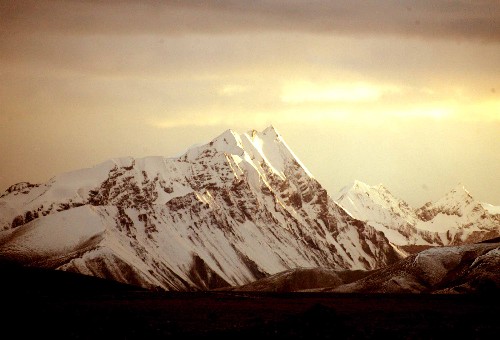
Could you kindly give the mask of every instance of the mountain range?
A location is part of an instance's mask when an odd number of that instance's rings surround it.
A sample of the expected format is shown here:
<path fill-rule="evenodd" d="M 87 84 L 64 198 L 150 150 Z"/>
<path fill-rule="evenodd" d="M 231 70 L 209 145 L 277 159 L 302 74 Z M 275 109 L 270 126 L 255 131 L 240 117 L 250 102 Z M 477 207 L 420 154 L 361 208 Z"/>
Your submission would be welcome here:
<path fill-rule="evenodd" d="M 398 263 L 417 249 L 438 246 L 471 243 L 500 235 L 500 208 L 476 202 L 463 187 L 454 189 L 442 199 L 415 210 L 393 196 L 382 186 L 373 187 L 357 181 L 332 198 L 295 155 L 275 128 L 271 126 L 261 132 L 254 130 L 241 134 L 228 130 L 205 145 L 193 147 L 179 157 L 116 158 L 92 167 L 58 175 L 43 184 L 20 183 L 10 186 L 0 197 L 0 259 L 35 267 L 55 269 L 110 279 L 150 289 L 182 291 L 203 290 L 245 285 L 266 277 L 299 268 L 318 268 L 333 274 L 353 272 L 342 277 L 353 277 L 358 273 L 380 269 Z"/>
<path fill-rule="evenodd" d="M 59 175 L 43 184 L 20 183 L 10 187 L 0 198 L 0 253 L 2 258 L 33 266 L 63 270 L 110 279 L 151 289 L 178 290 L 206 289 L 245 284 L 268 275 L 296 267 L 320 267 L 344 269 L 375 269 L 399 260 L 401 256 L 384 235 L 368 224 L 354 218 L 332 200 L 325 190 L 291 151 L 282 137 L 272 126 L 261 132 L 253 131 L 241 134 L 228 130 L 205 145 L 194 147 L 177 158 L 151 157 L 139 159 L 127 158 L 113 159 L 93 167 Z"/>
<path fill-rule="evenodd" d="M 478 242 L 500 236 L 500 208 L 475 200 L 462 184 L 458 185 L 436 202 L 429 202 L 417 209 L 412 209 L 406 202 L 393 196 L 383 185 L 371 186 L 356 180 L 354 183 L 342 189 L 335 198 L 336 202 L 355 218 L 366 222 L 377 230 L 382 231 L 392 244 L 396 245 L 401 249 L 410 253 L 434 246 L 456 245 Z"/>

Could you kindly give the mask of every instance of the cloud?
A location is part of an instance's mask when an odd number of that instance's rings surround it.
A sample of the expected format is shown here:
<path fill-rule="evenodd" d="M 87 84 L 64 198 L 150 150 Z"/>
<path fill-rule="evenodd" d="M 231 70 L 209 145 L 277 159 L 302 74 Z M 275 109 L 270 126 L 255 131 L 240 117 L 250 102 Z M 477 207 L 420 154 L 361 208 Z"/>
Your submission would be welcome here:
<path fill-rule="evenodd" d="M 488 30 L 489 24 L 476 29 L 481 22 L 496 23 L 499 5 L 495 2 L 399 1 L 203 1 L 35 1 L 9 2 L 0 0 L 0 100 L 4 114 L 12 118 L 21 113 L 50 115 L 56 111 L 83 115 L 98 112 L 112 112 L 134 117 L 140 112 L 151 125 L 159 127 L 197 125 L 239 124 L 244 121 L 268 123 L 276 120 L 295 122 L 349 119 L 362 120 L 366 117 L 417 117 L 470 119 L 472 112 L 482 119 L 498 121 L 497 87 L 498 43 L 484 44 L 477 40 L 453 41 L 446 39 L 406 39 L 410 34 L 446 38 L 489 39 L 499 34 L 497 25 Z M 460 29 L 449 29 L 451 22 L 467 23 Z M 489 31 L 486 35 L 478 34 L 482 30 Z M 464 88 L 457 93 L 457 84 Z"/>
<path fill-rule="evenodd" d="M 407 1 L 341 0 L 286 1 L 264 0 L 249 1 L 235 0 L 180 1 L 58 1 L 39 0 L 33 1 L 12 2 L 4 1 L 0 4 L 0 34 L 9 34 L 13 32 L 50 32 L 80 34 L 143 34 L 234 33 L 266 31 L 296 31 L 328 34 L 332 33 L 353 34 L 387 34 L 433 38 L 447 38 L 478 39 L 486 41 L 500 41 L 500 2 L 493 0 L 465 1 L 433 0 Z"/>
<path fill-rule="evenodd" d="M 249 90 L 247 86 L 235 84 L 229 84 L 221 87 L 219 91 L 219 94 L 223 96 L 227 96 L 229 97 L 247 92 Z"/>
<path fill-rule="evenodd" d="M 301 103 L 314 102 L 332 103 L 339 102 L 358 102 L 375 101 L 379 99 L 386 93 L 396 93 L 402 91 L 395 86 L 377 85 L 373 84 L 352 82 L 332 84 L 319 84 L 308 81 L 301 81 L 285 85 L 281 98 L 284 103 L 297 104 Z"/>

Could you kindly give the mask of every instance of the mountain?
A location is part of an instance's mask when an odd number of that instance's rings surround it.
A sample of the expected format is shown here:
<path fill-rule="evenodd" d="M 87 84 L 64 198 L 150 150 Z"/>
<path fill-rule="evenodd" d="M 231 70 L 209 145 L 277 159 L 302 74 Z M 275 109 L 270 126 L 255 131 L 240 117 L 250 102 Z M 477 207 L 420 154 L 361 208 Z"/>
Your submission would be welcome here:
<path fill-rule="evenodd" d="M 493 242 L 443 247 L 435 247 L 410 256 L 400 262 L 379 270 L 355 282 L 331 289 L 325 291 L 345 292 L 380 293 L 413 293 L 430 292 L 434 293 L 499 292 L 500 288 L 500 246 L 500 239 L 496 238 Z"/>
<path fill-rule="evenodd" d="M 496 293 L 500 292 L 500 237 L 483 242 L 458 246 L 434 247 L 408 257 L 384 268 L 370 271 L 338 271 L 321 268 L 297 268 L 278 273 L 242 286 L 225 289 L 235 291 L 288 292 L 304 291 L 350 293 L 441 293 L 448 294 L 477 292 L 482 293 Z"/>
<path fill-rule="evenodd" d="M 341 206 L 354 218 L 365 221 L 376 229 L 383 232 L 386 237 L 394 244 L 410 252 L 418 251 L 430 246 L 456 245 L 475 242 L 500 236 L 500 208 L 476 201 L 464 187 L 460 185 L 453 189 L 441 199 L 434 203 L 429 202 L 419 209 L 414 210 L 404 201 L 395 197 L 383 185 L 371 186 L 356 180 L 354 183 L 342 189 L 334 199 Z"/>
<path fill-rule="evenodd" d="M 220 289 L 226 291 L 241 291 L 264 292 L 290 292 L 305 291 L 328 287 L 329 288 L 337 287 L 361 279 L 374 271 L 354 270 L 341 270 L 343 271 L 321 268 L 295 268 L 272 275 L 241 286 Z"/>
<path fill-rule="evenodd" d="M 500 207 L 494 207 L 494 206 L 476 201 L 465 188 L 464 186 L 460 184 L 435 203 L 430 202 L 415 211 L 420 220 L 417 226 L 418 229 L 431 231 L 439 234 L 444 244 L 459 244 L 476 242 L 500 236 Z"/>
<path fill-rule="evenodd" d="M 339 270 L 380 268 L 396 261 L 401 257 L 384 235 L 368 224 L 352 217 L 333 200 L 289 148 L 283 138 L 272 126 L 262 132 L 252 131 L 242 134 L 228 130 L 207 144 L 191 148 L 183 155 L 173 158 L 157 157 L 112 159 L 96 166 L 59 175 L 43 184 L 19 183 L 10 187 L 0 197 L 0 257 L 31 266 L 57 269 L 110 279 L 150 289 L 177 290 L 193 290 L 242 285 L 271 274 L 298 267 L 322 267 Z"/>
<path fill-rule="evenodd" d="M 349 214 L 355 218 L 366 221 L 376 229 L 383 232 L 393 244 L 404 245 L 416 243 L 424 243 L 425 241 L 418 233 L 415 227 L 419 219 L 413 209 L 405 202 L 392 195 L 383 185 L 372 186 L 357 180 L 351 184 L 343 188 L 335 197 L 335 201 L 346 210 Z"/>

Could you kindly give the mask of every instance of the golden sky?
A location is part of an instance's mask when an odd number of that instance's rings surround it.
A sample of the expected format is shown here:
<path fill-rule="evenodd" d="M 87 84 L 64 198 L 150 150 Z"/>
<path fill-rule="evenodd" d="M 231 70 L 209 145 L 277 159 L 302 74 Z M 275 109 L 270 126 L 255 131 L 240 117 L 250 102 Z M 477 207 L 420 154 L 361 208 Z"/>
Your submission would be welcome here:
<path fill-rule="evenodd" d="M 372 185 L 382 183 L 392 192 L 415 206 L 437 199 L 461 181 L 478 200 L 500 205 L 500 1 L 457 1 L 428 0 L 412 1 L 270 1 L 0 1 L 0 191 L 19 181 L 42 182 L 59 173 L 97 164 L 109 158 L 125 156 L 177 155 L 194 144 L 207 142 L 229 128 L 238 132 L 275 126 L 298 156 L 321 183 L 333 194 L 356 178 Z"/>

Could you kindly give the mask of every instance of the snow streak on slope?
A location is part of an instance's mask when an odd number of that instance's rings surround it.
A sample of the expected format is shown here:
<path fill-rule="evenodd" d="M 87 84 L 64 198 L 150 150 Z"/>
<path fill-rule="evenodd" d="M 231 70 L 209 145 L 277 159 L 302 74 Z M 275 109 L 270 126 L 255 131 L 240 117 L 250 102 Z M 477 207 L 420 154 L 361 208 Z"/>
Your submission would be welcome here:
<path fill-rule="evenodd" d="M 47 183 L 38 185 L 23 183 L 11 187 L 0 198 L 1 227 L 4 231 L 0 233 L 0 255 L 23 262 L 114 279 L 118 281 L 171 290 L 207 289 L 231 285 L 241 285 L 270 274 L 297 267 L 322 267 L 340 269 L 372 269 L 387 265 L 399 258 L 383 234 L 366 224 L 351 217 L 330 198 L 327 193 L 295 156 L 275 129 L 270 127 L 262 132 L 253 131 L 241 135 L 229 130 L 205 145 L 194 147 L 178 158 L 149 157 L 141 159 L 126 158 L 114 159 L 94 167 L 56 176 Z"/>
<path fill-rule="evenodd" d="M 500 235 L 500 215 L 491 214 L 496 210 L 491 206 L 485 209 L 485 204 L 474 201 L 471 195 L 460 185 L 436 203 L 428 203 L 416 211 L 412 209 L 403 201 L 394 197 L 390 192 L 381 185 L 371 186 L 356 180 L 352 185 L 345 188 L 337 195 L 336 202 L 357 219 L 363 220 L 378 230 L 383 232 L 392 243 L 410 249 L 407 245 L 443 245 L 469 243 L 495 237 Z"/>

